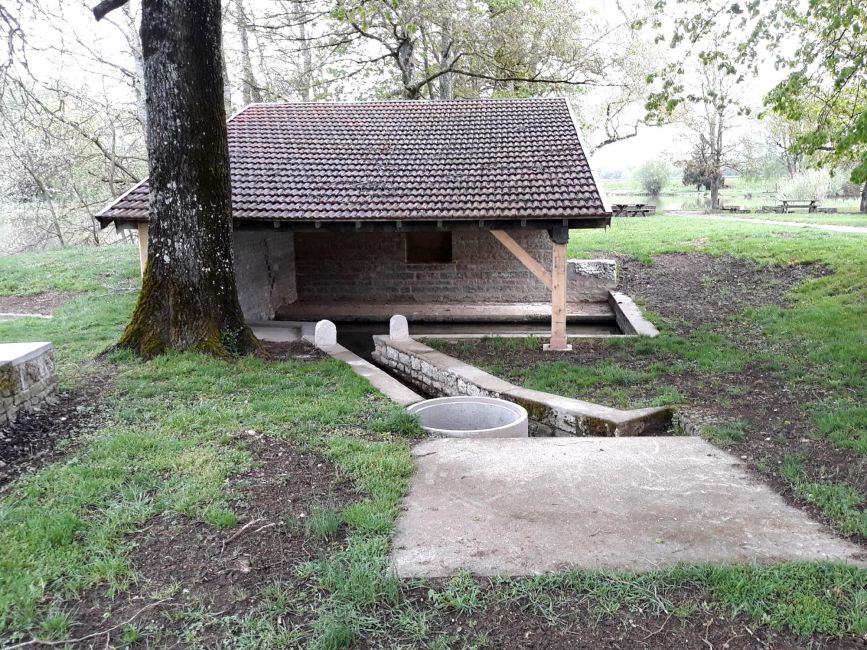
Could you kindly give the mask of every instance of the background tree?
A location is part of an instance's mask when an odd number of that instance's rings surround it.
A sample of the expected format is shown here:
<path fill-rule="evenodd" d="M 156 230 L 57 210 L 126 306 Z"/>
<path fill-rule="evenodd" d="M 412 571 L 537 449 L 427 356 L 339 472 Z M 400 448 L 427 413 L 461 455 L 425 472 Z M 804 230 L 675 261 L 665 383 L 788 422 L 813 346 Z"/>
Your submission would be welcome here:
<path fill-rule="evenodd" d="M 635 176 L 646 193 L 652 196 L 657 197 L 670 181 L 671 173 L 671 167 L 667 162 L 660 160 L 647 161 L 636 170 Z"/>
<path fill-rule="evenodd" d="M 682 182 L 684 186 L 695 186 L 697 190 L 710 190 L 712 186 L 724 187 L 724 179 L 721 169 L 714 162 L 704 141 L 700 141 L 694 145 L 691 157 L 684 164 Z"/>
<path fill-rule="evenodd" d="M 765 102 L 771 111 L 800 126 L 791 143 L 791 154 L 808 158 L 812 166 L 831 169 L 848 168 L 851 182 L 862 185 L 861 212 L 867 212 L 867 39 L 864 34 L 867 23 L 867 5 L 860 0 L 774 0 L 770 2 L 730 2 L 726 0 L 680 0 L 676 3 L 661 0 L 654 5 L 655 12 L 669 10 L 671 15 L 665 25 L 658 18 L 635 23 L 650 26 L 682 53 L 678 62 L 670 65 L 660 74 L 650 74 L 650 81 L 655 84 L 648 101 L 649 111 L 672 111 L 685 98 L 683 81 L 691 61 L 712 65 L 738 82 L 756 74 L 760 64 L 771 56 L 777 67 L 787 72 L 787 76 L 766 95 Z"/>
<path fill-rule="evenodd" d="M 728 73 L 711 64 L 701 66 L 699 84 L 696 91 L 687 95 L 688 107 L 684 122 L 691 132 L 695 144 L 694 151 L 700 155 L 701 167 L 695 168 L 701 170 L 702 183 L 710 192 L 710 209 L 719 209 L 719 192 L 723 183 L 723 173 L 726 168 L 733 166 L 733 159 L 736 149 L 736 142 L 731 141 L 731 132 L 734 116 L 740 111 L 733 96 L 732 79 Z"/>
<path fill-rule="evenodd" d="M 147 146 L 150 165 L 149 188 L 150 229 L 148 259 L 135 311 L 118 344 L 148 358 L 169 349 L 192 349 L 220 355 L 258 350 L 258 343 L 244 322 L 236 290 L 232 250 L 232 227 L 226 118 L 223 97 L 220 0 L 144 0 L 142 5 L 141 36 L 147 116 Z M 97 21 L 124 4 L 126 0 L 105 0 L 93 9 Z"/>

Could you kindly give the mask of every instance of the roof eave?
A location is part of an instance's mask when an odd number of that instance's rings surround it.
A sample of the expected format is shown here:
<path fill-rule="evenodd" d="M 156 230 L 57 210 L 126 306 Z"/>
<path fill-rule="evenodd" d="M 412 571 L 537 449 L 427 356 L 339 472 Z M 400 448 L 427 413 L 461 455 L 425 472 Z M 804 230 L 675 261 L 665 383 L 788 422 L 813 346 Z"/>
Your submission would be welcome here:
<path fill-rule="evenodd" d="M 612 216 L 612 208 L 606 193 L 604 189 L 596 175 L 590 162 L 590 153 L 575 114 L 568 99 L 564 97 L 567 108 L 584 156 L 587 161 L 587 165 L 603 206 L 605 212 L 608 216 Z"/>
<path fill-rule="evenodd" d="M 116 206 L 129 195 L 148 181 L 150 177 L 145 177 L 134 185 L 121 195 L 108 204 L 93 217 L 100 223 L 101 228 L 105 228 L 112 223 L 118 221 L 129 221 L 134 222 L 147 221 L 147 218 L 121 218 L 108 216 L 107 213 Z M 246 105 L 238 111 L 231 115 L 226 121 L 227 125 L 244 112 L 257 103 L 251 103 Z"/>

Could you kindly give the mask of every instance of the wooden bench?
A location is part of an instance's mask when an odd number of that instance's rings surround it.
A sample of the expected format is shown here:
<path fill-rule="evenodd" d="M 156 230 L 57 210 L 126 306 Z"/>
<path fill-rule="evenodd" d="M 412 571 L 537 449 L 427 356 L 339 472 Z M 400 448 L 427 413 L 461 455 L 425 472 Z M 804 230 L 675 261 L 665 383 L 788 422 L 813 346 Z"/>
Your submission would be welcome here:
<path fill-rule="evenodd" d="M 782 200 L 781 203 L 780 208 L 783 213 L 787 213 L 792 209 L 805 209 L 810 213 L 816 212 L 818 200 L 813 200 L 799 200 L 795 201 L 789 200 Z"/>
<path fill-rule="evenodd" d="M 740 214 L 745 214 L 750 213 L 750 210 L 742 208 L 743 207 L 735 205 L 725 206 L 721 205 L 719 209 L 726 212 Z"/>

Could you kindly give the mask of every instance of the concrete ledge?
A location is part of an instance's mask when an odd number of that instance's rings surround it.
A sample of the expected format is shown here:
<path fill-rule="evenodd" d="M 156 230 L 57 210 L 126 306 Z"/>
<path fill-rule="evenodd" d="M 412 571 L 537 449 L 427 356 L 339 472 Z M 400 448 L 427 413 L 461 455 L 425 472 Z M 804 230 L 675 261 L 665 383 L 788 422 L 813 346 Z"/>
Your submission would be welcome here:
<path fill-rule="evenodd" d="M 395 340 L 385 335 L 373 336 L 376 349 L 373 354 L 377 362 L 389 368 L 396 374 L 429 394 L 452 396 L 462 395 L 496 397 L 517 403 L 527 409 L 531 422 L 531 435 L 536 437 L 555 436 L 629 436 L 666 434 L 671 426 L 674 410 L 669 407 L 622 410 L 520 387 L 427 346 L 411 338 Z"/>
<path fill-rule="evenodd" d="M 295 302 L 278 308 L 278 318 L 299 321 L 315 321 L 326 319 L 341 322 L 386 322 L 394 314 L 402 314 L 411 322 L 433 323 L 438 322 L 541 322 L 550 321 L 551 311 L 550 302 L 499 303 L 393 302 L 384 303 L 310 302 Z M 606 297 L 601 296 L 599 301 L 567 302 L 567 321 L 573 323 L 597 323 L 613 322 L 615 315 Z"/>
<path fill-rule="evenodd" d="M 316 345 L 316 347 L 332 357 L 348 364 L 354 373 L 364 378 L 376 389 L 394 402 L 406 407 L 426 399 L 414 392 L 397 380 L 367 361 L 359 357 L 341 345 L 336 344 Z M 314 343 L 310 337 L 304 339 Z"/>
<path fill-rule="evenodd" d="M 48 352 L 53 351 L 53 345 L 49 342 L 27 342 L 25 343 L 4 343 L 0 344 L 0 367 L 8 365 L 15 367 L 41 356 Z"/>
<path fill-rule="evenodd" d="M 617 324 L 624 335 L 633 335 L 655 337 L 659 335 L 657 328 L 645 318 L 638 307 L 630 297 L 620 292 L 610 291 L 608 301 L 615 315 Z"/>

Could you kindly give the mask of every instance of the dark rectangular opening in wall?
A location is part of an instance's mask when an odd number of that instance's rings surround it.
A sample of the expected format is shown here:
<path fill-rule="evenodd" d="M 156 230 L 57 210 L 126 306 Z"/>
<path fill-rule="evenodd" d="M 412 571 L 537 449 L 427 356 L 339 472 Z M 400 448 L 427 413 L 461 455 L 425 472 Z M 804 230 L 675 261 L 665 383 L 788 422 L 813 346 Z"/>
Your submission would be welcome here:
<path fill-rule="evenodd" d="M 441 264 L 453 262 L 452 241 L 452 232 L 411 232 L 406 234 L 406 262 L 420 264 Z"/>

